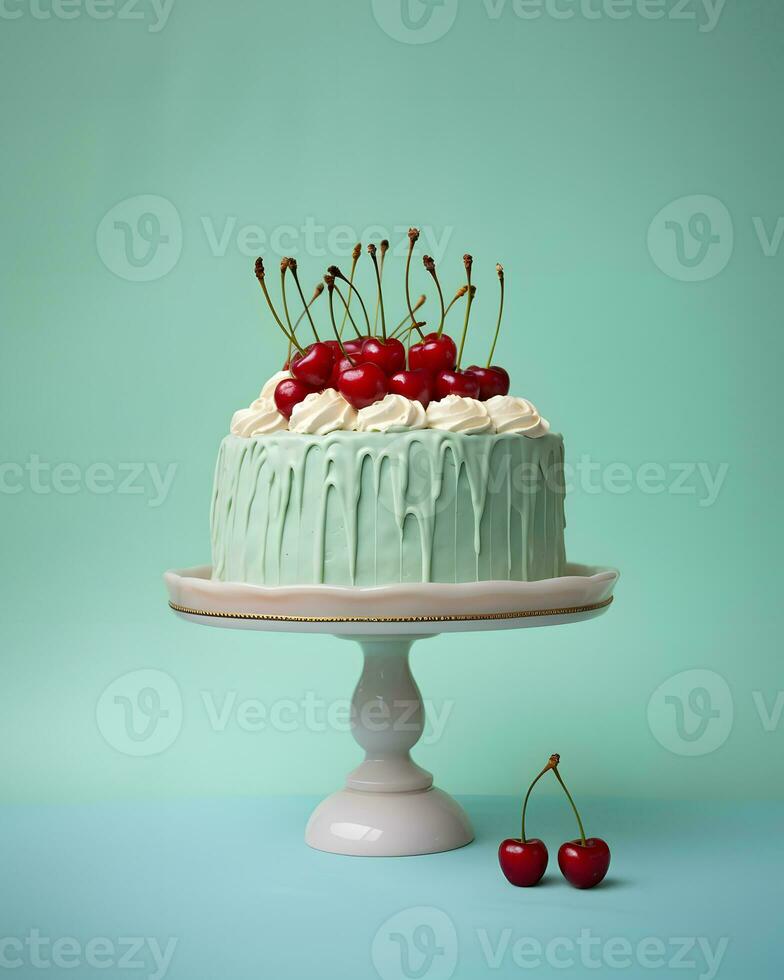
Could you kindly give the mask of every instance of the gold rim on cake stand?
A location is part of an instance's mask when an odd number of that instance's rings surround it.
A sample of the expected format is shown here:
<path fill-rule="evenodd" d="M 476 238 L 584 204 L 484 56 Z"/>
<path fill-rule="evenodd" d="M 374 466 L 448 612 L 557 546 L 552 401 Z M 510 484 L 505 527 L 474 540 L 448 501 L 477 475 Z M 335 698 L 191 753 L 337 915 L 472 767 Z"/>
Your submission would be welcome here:
<path fill-rule="evenodd" d="M 169 607 L 175 612 L 203 617 L 278 622 L 342 624 L 383 623 L 433 623 L 508 620 L 522 618 L 574 615 L 603 609 L 611 604 L 614 598 L 612 595 L 599 602 L 585 605 L 549 609 L 450 615 L 360 617 L 350 616 L 303 616 L 279 614 L 244 613 L 237 612 L 204 610 L 193 608 L 169 601 Z"/>

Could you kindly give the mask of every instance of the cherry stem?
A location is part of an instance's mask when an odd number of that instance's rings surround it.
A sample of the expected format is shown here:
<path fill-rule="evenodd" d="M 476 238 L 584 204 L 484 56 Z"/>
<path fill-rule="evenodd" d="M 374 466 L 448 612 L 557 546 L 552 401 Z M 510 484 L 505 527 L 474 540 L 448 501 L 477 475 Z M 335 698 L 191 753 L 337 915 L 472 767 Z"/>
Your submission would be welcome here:
<path fill-rule="evenodd" d="M 525 817 L 529 798 L 534 787 L 542 776 L 551 769 L 554 769 L 557 764 L 558 756 L 551 756 L 546 765 L 530 784 L 525 797 L 522 810 L 521 831 L 521 841 L 524 845 L 527 841 L 525 830 Z"/>
<path fill-rule="evenodd" d="M 315 287 L 313 296 L 308 304 L 308 308 L 312 306 L 322 293 L 324 288 L 324 284 L 320 283 Z M 294 331 L 296 331 L 306 314 L 306 310 L 303 311 L 294 323 Z"/>
<path fill-rule="evenodd" d="M 357 243 L 352 252 L 352 264 L 348 283 L 353 284 L 356 266 L 361 253 L 361 243 Z M 344 329 L 348 312 L 348 304 L 346 304 L 343 317 L 340 328 L 339 334 L 341 338 Z M 351 294 L 349 291 L 348 303 L 350 304 Z"/>
<path fill-rule="evenodd" d="M 458 289 L 455 295 L 447 306 L 445 312 L 445 317 L 448 315 L 451 309 L 455 304 L 458 300 L 464 296 L 467 291 L 467 287 L 463 286 Z"/>
<path fill-rule="evenodd" d="M 287 361 L 290 361 L 292 350 L 292 340 L 296 333 L 296 325 L 292 325 L 287 303 L 285 278 L 289 260 L 285 257 L 281 263 L 281 290 L 284 314 L 289 330 L 290 336 L 287 354 Z"/>
<path fill-rule="evenodd" d="M 502 318 L 504 306 L 504 269 L 499 263 L 496 267 L 500 283 L 500 304 L 498 318 L 495 332 L 486 367 L 490 368 L 492 361 L 499 334 Z"/>
<path fill-rule="evenodd" d="M 299 344 L 294 335 L 287 330 L 277 313 L 270 297 L 266 285 L 263 261 L 260 256 L 256 261 L 255 268 L 255 274 L 262 290 L 266 301 L 275 321 L 289 341 L 295 346 L 300 353 L 304 353 L 303 349 Z"/>
<path fill-rule="evenodd" d="M 476 287 L 469 286 L 467 297 L 466 309 L 463 330 L 460 343 L 457 361 L 457 368 L 459 369 L 461 364 L 464 346 L 466 338 L 471 309 L 476 291 Z"/>
<path fill-rule="evenodd" d="M 389 247 L 389 243 L 387 239 L 383 239 L 379 246 L 380 255 L 379 270 L 380 282 L 383 278 L 385 258 L 386 253 Z M 374 337 L 376 335 L 379 310 L 381 304 L 380 289 L 379 283 L 379 298 L 377 298 L 376 306 L 374 315 L 373 330 Z M 382 321 L 383 319 L 383 308 L 382 310 Z"/>
<path fill-rule="evenodd" d="M 430 256 L 425 256 L 423 260 L 426 269 L 432 277 L 435 283 L 437 289 L 441 311 L 441 317 L 437 333 L 439 337 L 442 335 L 446 312 L 442 290 L 438 279 L 434 260 Z"/>
<path fill-rule="evenodd" d="M 472 287 L 471 278 L 473 260 L 471 254 L 464 254 L 463 260 L 466 271 L 467 281 L 467 299 L 464 323 L 459 350 L 457 362 L 457 368 L 459 369 L 461 364 L 463 351 L 466 338 L 471 309 L 475 292 L 475 287 Z"/>
<path fill-rule="evenodd" d="M 335 319 L 334 313 L 333 294 L 335 288 L 334 281 L 327 284 L 328 292 L 330 317 L 333 329 L 342 355 L 353 365 L 354 363 L 353 359 L 349 356 L 344 347 L 342 341 Z"/>
<path fill-rule="evenodd" d="M 381 317 L 382 337 L 385 343 L 387 339 L 385 317 L 383 302 L 381 276 L 376 255 L 376 247 L 372 244 L 367 247 L 373 263 L 377 281 L 377 288 L 378 292 L 377 301 L 377 313 L 380 306 Z M 376 331 L 374 319 L 373 335 L 375 336 Z"/>
<path fill-rule="evenodd" d="M 299 316 L 294 324 L 292 332 L 293 336 L 296 336 L 296 333 L 299 326 L 306 314 L 307 309 L 317 300 L 323 291 L 324 286 L 321 282 L 315 288 L 314 293 L 307 307 Z M 290 360 L 291 357 L 292 345 L 290 338 L 289 343 L 287 359 Z"/>
<path fill-rule="evenodd" d="M 362 309 L 367 328 L 367 335 L 371 336 L 371 327 L 365 304 L 360 294 L 351 281 L 346 278 L 337 266 L 330 266 L 328 272 L 336 278 L 341 280 L 347 283 L 349 287 L 349 301 L 352 292 L 356 295 Z"/>
<path fill-rule="evenodd" d="M 309 321 L 317 343 L 320 339 L 310 312 L 309 305 L 305 298 L 298 278 L 297 267 L 297 263 L 295 259 L 289 259 L 288 267 L 290 268 L 293 277 L 303 305 L 304 309 Z"/>
<path fill-rule="evenodd" d="M 410 315 L 406 314 L 397 325 L 392 332 L 390 336 L 394 338 L 401 332 L 403 327 L 408 323 Z M 426 302 L 426 296 L 422 294 L 412 308 L 414 312 L 418 311 Z M 420 327 L 424 325 L 424 321 L 419 322 Z M 413 327 L 409 325 L 409 331 L 413 330 Z"/>
<path fill-rule="evenodd" d="M 344 315 L 348 313 L 348 318 L 356 334 L 357 338 L 362 338 L 362 334 L 356 324 L 352 314 L 348 310 L 348 303 L 346 299 L 343 295 L 338 286 L 334 283 L 334 288 L 344 307 Z"/>
<path fill-rule="evenodd" d="M 573 799 L 562 778 L 557 768 L 557 763 L 551 767 L 555 776 L 561 785 L 570 803 L 577 821 L 580 833 L 581 841 L 582 846 L 586 846 L 586 838 L 582 822 L 580 816 Z"/>
<path fill-rule="evenodd" d="M 411 335 L 416 326 L 419 331 L 421 336 L 421 328 L 426 326 L 426 321 L 419 321 L 413 325 L 409 325 L 406 334 L 406 345 L 410 345 L 411 339 Z"/>
<path fill-rule="evenodd" d="M 408 232 L 409 242 L 409 246 L 406 263 L 405 276 L 405 289 L 407 304 L 412 325 L 411 329 L 417 328 L 421 338 L 423 336 L 421 330 L 418 326 L 411 303 L 409 282 L 410 268 L 411 260 L 415 243 L 419 236 L 419 232 L 412 228 Z"/>

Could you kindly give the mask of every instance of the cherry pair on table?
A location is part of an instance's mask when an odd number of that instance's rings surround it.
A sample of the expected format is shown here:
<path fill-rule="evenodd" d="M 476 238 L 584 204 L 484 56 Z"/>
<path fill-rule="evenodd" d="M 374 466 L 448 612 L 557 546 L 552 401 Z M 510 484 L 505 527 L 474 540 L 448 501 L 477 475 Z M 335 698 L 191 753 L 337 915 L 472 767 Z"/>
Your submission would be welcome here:
<path fill-rule="evenodd" d="M 499 862 L 504 874 L 511 884 L 520 887 L 532 887 L 542 879 L 548 865 L 548 852 L 543 840 L 536 838 L 527 838 L 525 831 L 525 815 L 529 797 L 534 786 L 546 772 L 552 771 L 558 780 L 567 796 L 577 819 L 581 838 L 563 843 L 558 852 L 558 862 L 561 872 L 568 882 L 578 889 L 588 889 L 598 884 L 604 879 L 610 864 L 610 850 L 605 841 L 599 838 L 586 838 L 581 819 L 573 800 L 558 771 L 559 756 L 555 753 L 529 786 L 523 805 L 521 839 L 504 839 L 499 848 Z"/>

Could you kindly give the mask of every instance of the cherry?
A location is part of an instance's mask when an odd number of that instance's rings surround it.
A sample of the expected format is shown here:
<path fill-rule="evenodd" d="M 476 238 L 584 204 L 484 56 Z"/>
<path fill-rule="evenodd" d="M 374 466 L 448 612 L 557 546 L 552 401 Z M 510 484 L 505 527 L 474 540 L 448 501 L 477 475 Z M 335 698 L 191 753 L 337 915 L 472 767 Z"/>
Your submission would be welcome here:
<path fill-rule="evenodd" d="M 445 370 L 451 370 L 455 367 L 457 360 L 457 350 L 454 340 L 447 334 L 429 333 L 419 342 L 411 346 L 409 350 L 409 368 L 414 369 L 424 369 L 434 373 Z"/>
<path fill-rule="evenodd" d="M 274 401 L 279 411 L 286 419 L 290 419 L 294 406 L 303 400 L 308 395 L 318 390 L 295 378 L 282 379 L 275 388 Z"/>
<path fill-rule="evenodd" d="M 544 843 L 539 839 L 529 839 L 524 842 L 519 839 L 507 838 L 500 844 L 498 854 L 499 862 L 504 875 L 511 884 L 520 887 L 529 887 L 537 884 L 544 875 L 548 862 L 548 852 Z"/>
<path fill-rule="evenodd" d="M 539 839 L 527 839 L 525 828 L 525 819 L 528 802 L 533 788 L 546 772 L 555 767 L 558 757 L 552 755 L 546 765 L 531 782 L 527 790 L 522 807 L 521 834 L 520 839 L 506 838 L 499 847 L 498 858 L 502 871 L 511 884 L 521 887 L 529 887 L 537 884 L 544 874 L 548 861 L 548 853 L 545 844 Z"/>
<path fill-rule="evenodd" d="M 592 888 L 604 879 L 610 864 L 610 851 L 606 842 L 598 838 L 586 838 L 569 841 L 561 845 L 558 852 L 558 864 L 563 875 L 571 885 L 579 889 Z"/>
<path fill-rule="evenodd" d="M 347 354 L 356 360 L 358 355 L 360 355 L 364 344 L 368 338 L 364 337 L 357 337 L 343 342 L 343 348 Z"/>
<path fill-rule="evenodd" d="M 575 815 L 579 827 L 580 839 L 566 842 L 559 847 L 558 858 L 559 868 L 568 882 L 577 888 L 584 889 L 593 887 L 603 880 L 610 865 L 610 850 L 605 841 L 598 838 L 586 838 L 582 821 L 573 799 L 563 780 L 557 767 L 560 760 L 559 755 L 553 755 L 551 759 L 553 772 L 564 791 Z"/>
<path fill-rule="evenodd" d="M 329 380 L 328 387 L 337 389 L 339 386 L 339 379 L 342 372 L 354 366 L 354 362 L 347 357 L 338 355 L 334 363 L 331 375 Z"/>
<path fill-rule="evenodd" d="M 357 410 L 372 404 L 384 397 L 388 389 L 388 382 L 385 373 L 377 364 L 369 363 L 363 363 L 348 368 L 341 373 L 338 382 L 338 389 L 347 401 Z"/>
<path fill-rule="evenodd" d="M 408 399 L 419 401 L 425 409 L 433 398 L 433 376 L 423 369 L 398 371 L 389 378 L 389 392 L 402 395 Z"/>
<path fill-rule="evenodd" d="M 291 358 L 290 370 L 293 376 L 300 381 L 315 388 L 323 387 L 329 380 L 332 372 L 335 356 L 332 348 L 326 342 L 317 342 L 309 346 L 303 354 L 297 354 Z"/>
<path fill-rule="evenodd" d="M 477 399 L 480 393 L 480 382 L 473 374 L 457 369 L 453 370 L 442 370 L 435 376 L 435 397 L 440 400 L 451 394 Z"/>
<path fill-rule="evenodd" d="M 340 345 L 337 339 L 331 339 L 322 342 L 327 346 L 333 351 L 333 355 L 335 359 L 337 359 L 342 356 Z"/>
<path fill-rule="evenodd" d="M 480 386 L 479 399 L 488 400 L 495 396 L 508 394 L 510 386 L 510 379 L 507 371 L 499 366 L 482 367 L 473 365 L 465 370 L 478 379 Z"/>
<path fill-rule="evenodd" d="M 393 337 L 386 340 L 371 337 L 364 342 L 361 349 L 361 361 L 377 364 L 389 376 L 405 369 L 406 359 L 406 352 L 402 343 Z"/>

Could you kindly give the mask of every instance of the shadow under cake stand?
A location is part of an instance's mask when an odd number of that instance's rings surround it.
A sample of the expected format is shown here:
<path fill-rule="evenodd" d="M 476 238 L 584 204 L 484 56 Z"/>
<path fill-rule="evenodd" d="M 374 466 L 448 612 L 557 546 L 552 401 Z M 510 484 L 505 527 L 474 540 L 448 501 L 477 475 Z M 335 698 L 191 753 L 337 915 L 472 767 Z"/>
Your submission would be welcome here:
<path fill-rule="evenodd" d="M 326 798 L 312 814 L 306 828 L 305 841 L 316 849 L 348 855 L 395 856 L 435 853 L 465 846 L 474 838 L 470 822 L 462 807 L 449 795 L 433 786 L 433 776 L 414 762 L 409 754 L 424 730 L 424 708 L 421 695 L 410 669 L 409 652 L 414 641 L 442 633 L 549 626 L 593 619 L 604 613 L 612 602 L 617 570 L 569 563 L 562 577 L 532 582 L 497 581 L 453 584 L 420 583 L 368 588 L 321 586 L 266 587 L 213 581 L 209 565 L 164 573 L 171 608 L 185 620 L 223 628 L 329 634 L 356 640 L 363 650 L 364 666 L 352 700 L 352 731 L 366 758 L 348 775 L 345 788 Z"/>

